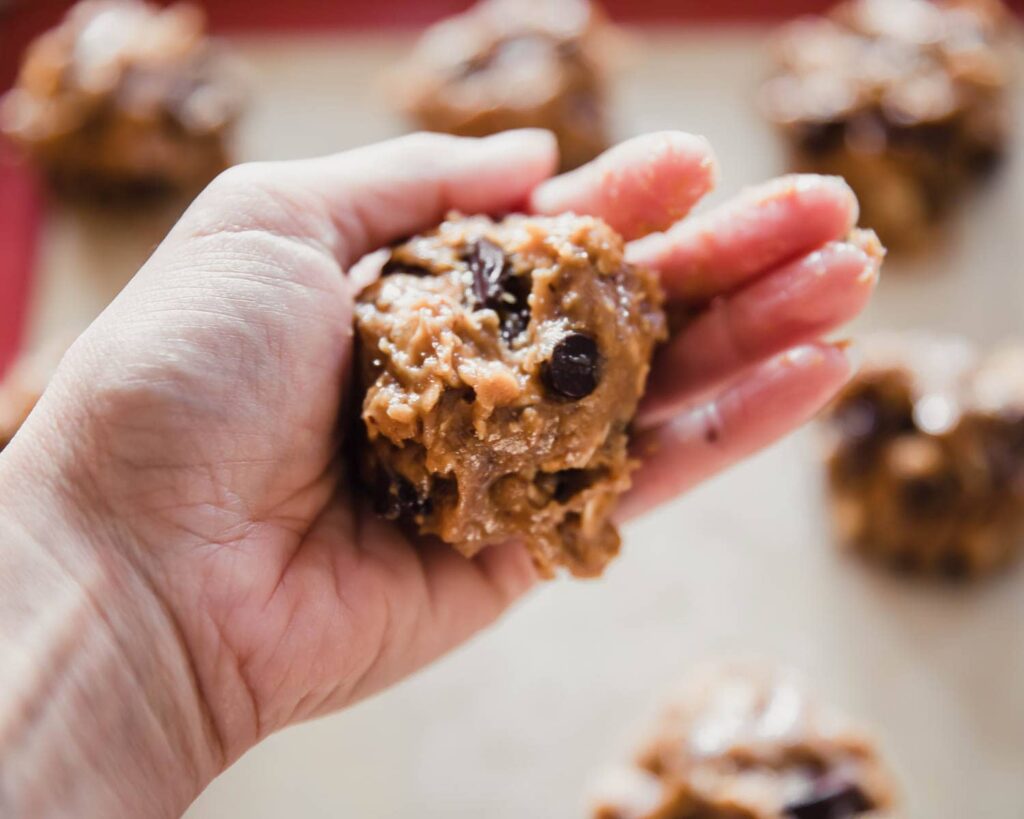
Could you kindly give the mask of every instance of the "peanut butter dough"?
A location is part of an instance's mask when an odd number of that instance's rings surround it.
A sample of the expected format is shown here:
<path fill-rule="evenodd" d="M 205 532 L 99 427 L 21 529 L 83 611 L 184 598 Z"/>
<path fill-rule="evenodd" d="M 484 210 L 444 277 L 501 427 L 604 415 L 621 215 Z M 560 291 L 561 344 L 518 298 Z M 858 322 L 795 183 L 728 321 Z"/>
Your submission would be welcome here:
<path fill-rule="evenodd" d="M 563 169 L 569 169 L 590 160 L 608 146 L 605 69 L 610 27 L 596 6 L 585 0 L 484 0 L 465 13 L 443 21 L 428 30 L 394 82 L 403 108 L 420 128 L 466 136 L 483 136 L 517 128 L 536 127 L 551 130 L 558 139 Z"/>
<path fill-rule="evenodd" d="M 894 783 L 872 740 L 833 711 L 815 702 L 797 679 L 787 672 L 733 663 L 704 671 L 675 695 L 631 767 L 614 770 L 601 781 L 591 816 L 595 819 L 883 819 L 894 818 Z"/>
<path fill-rule="evenodd" d="M 489 544 L 524 538 L 540 571 L 548 575 L 561 566 L 580 576 L 597 575 L 617 552 L 620 538 L 609 516 L 619 495 L 630 485 L 629 426 L 642 394 L 654 346 L 666 334 L 661 291 L 654 275 L 624 263 L 622 239 L 601 220 L 565 214 L 554 218 L 511 216 L 497 223 L 485 217 L 450 218 L 437 229 L 394 248 L 379 280 L 360 296 L 356 315 L 365 398 L 361 410 L 367 436 L 366 464 L 382 514 L 413 524 L 420 533 L 436 535 L 470 557 Z"/>
<path fill-rule="evenodd" d="M 853 550 L 901 572 L 931 574 L 955 580 L 987 574 L 1007 565 L 1024 545 L 1024 346 L 1008 346 L 983 359 L 962 339 L 909 334 L 876 338 L 868 344 L 868 363 L 826 414 L 828 477 L 832 509 L 840 536 Z"/>
<path fill-rule="evenodd" d="M 38 38 L 26 52 L 16 84 L 4 98 L 1 112 L 3 130 L 35 160 L 62 192 L 110 197 L 175 189 L 188 192 L 204 185 L 229 163 L 227 140 L 240 111 L 240 89 L 220 45 L 206 36 L 203 14 L 198 7 L 181 3 L 165 9 L 139 0 L 84 0 L 72 8 L 60 25 Z"/>

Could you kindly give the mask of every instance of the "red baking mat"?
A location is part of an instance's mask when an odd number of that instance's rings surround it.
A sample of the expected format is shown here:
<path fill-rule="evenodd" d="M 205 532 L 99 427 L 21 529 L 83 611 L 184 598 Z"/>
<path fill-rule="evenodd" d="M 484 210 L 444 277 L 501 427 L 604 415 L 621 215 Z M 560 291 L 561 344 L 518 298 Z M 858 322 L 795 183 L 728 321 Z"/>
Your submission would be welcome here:
<path fill-rule="evenodd" d="M 472 0 L 206 0 L 200 4 L 206 8 L 213 28 L 221 32 L 283 31 L 322 30 L 326 28 L 374 28 L 421 25 L 467 7 Z M 0 373 L 16 352 L 22 334 L 42 214 L 42 198 L 32 176 L 15 161 L 10 148 L 0 143 L 0 330 Z M 819 11 L 830 5 L 832 0 L 604 0 L 602 4 L 616 19 L 633 22 L 673 21 L 710 23 L 715 22 L 769 21 L 801 13 Z M 15 75 L 18 58 L 29 39 L 58 20 L 69 0 L 22 0 L 0 16 L 0 88 L 7 88 Z M 1017 10 L 1024 8 L 1024 0 L 1011 0 Z"/>
<path fill-rule="evenodd" d="M 0 140 L 0 373 L 2 373 L 16 352 L 23 332 L 29 297 L 29 288 L 42 216 L 42 205 L 38 189 L 32 178 L 16 160 L 11 149 Z"/>

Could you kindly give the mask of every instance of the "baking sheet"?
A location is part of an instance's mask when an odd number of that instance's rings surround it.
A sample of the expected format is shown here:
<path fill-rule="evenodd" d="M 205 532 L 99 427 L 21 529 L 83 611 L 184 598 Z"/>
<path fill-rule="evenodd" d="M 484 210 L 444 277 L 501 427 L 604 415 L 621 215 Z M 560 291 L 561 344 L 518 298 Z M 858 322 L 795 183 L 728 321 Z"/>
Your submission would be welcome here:
<path fill-rule="evenodd" d="M 406 684 L 340 715 L 285 731 L 252 752 L 212 786 L 188 813 L 189 819 L 283 817 L 579 817 L 591 774 L 622 756 L 663 690 L 695 663 L 715 654 L 757 656 L 796 664 L 823 694 L 874 726 L 902 778 L 911 817 L 926 819 L 1014 819 L 1024 807 L 1024 569 L 974 588 L 956 590 L 904 583 L 877 574 L 835 554 L 823 515 L 812 435 L 803 432 L 627 529 L 624 555 L 599 582 L 546 584 L 494 629 Z M 781 152 L 752 106 L 757 80 L 763 68 L 763 30 L 671 30 L 637 33 L 643 43 L 623 69 L 617 115 L 620 136 L 662 128 L 684 128 L 710 137 L 721 159 L 722 181 L 712 201 L 780 172 Z M 239 39 L 236 45 L 252 67 L 256 96 L 241 139 L 244 158 L 298 158 L 360 145 L 401 132 L 374 78 L 407 49 L 408 37 L 349 36 Z M 857 329 L 926 327 L 964 332 L 987 344 L 1023 329 L 1024 175 L 1017 159 L 950 226 L 949 235 L 930 256 L 887 263 L 878 295 Z M 30 332 L 35 341 L 86 324 L 147 256 L 174 215 L 86 215 L 65 209 L 52 212 L 45 225 Z"/>

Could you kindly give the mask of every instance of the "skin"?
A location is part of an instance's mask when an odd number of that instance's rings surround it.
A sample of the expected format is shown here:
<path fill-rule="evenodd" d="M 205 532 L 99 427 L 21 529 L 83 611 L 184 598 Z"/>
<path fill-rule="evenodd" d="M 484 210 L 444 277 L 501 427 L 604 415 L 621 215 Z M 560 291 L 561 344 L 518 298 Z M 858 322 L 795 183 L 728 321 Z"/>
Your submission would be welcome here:
<path fill-rule="evenodd" d="M 290 724 L 345 707 L 393 684 L 490 624 L 537 581 L 523 549 L 511 543 L 466 560 L 441 543 L 414 543 L 368 512 L 339 467 L 351 405 L 352 309 L 357 285 L 346 273 L 363 254 L 437 223 L 446 212 L 585 211 L 603 217 L 632 240 L 628 256 L 659 271 L 669 294 L 697 316 L 661 352 L 637 425 L 636 448 L 644 463 L 621 509 L 623 520 L 671 497 L 780 437 L 814 415 L 852 371 L 846 350 L 819 339 L 862 309 L 876 281 L 879 256 L 843 240 L 856 220 L 856 200 L 841 181 L 817 177 L 788 178 L 742 194 L 717 210 L 687 220 L 686 213 L 715 183 L 715 161 L 705 140 L 677 132 L 640 136 L 567 176 L 552 178 L 557 148 L 544 131 L 521 131 L 481 140 L 421 134 L 317 160 L 241 166 L 224 174 L 198 199 L 126 289 L 67 353 L 47 393 L 0 460 L 0 815 L 177 816 L 211 779 L 265 736 Z"/>

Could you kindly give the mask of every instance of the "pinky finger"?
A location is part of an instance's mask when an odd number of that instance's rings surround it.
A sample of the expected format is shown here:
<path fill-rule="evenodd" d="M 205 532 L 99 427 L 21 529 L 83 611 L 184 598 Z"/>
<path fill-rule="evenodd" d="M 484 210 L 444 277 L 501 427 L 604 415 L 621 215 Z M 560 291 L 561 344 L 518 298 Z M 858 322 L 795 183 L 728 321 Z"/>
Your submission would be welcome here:
<path fill-rule="evenodd" d="M 619 505 L 618 520 L 630 519 L 670 499 L 786 435 L 813 417 L 847 381 L 854 371 L 847 345 L 820 342 L 796 347 L 762 364 L 726 389 L 713 401 L 687 410 L 666 423 L 642 432 L 633 442 L 634 453 L 643 462 L 634 477 L 634 486 Z"/>

